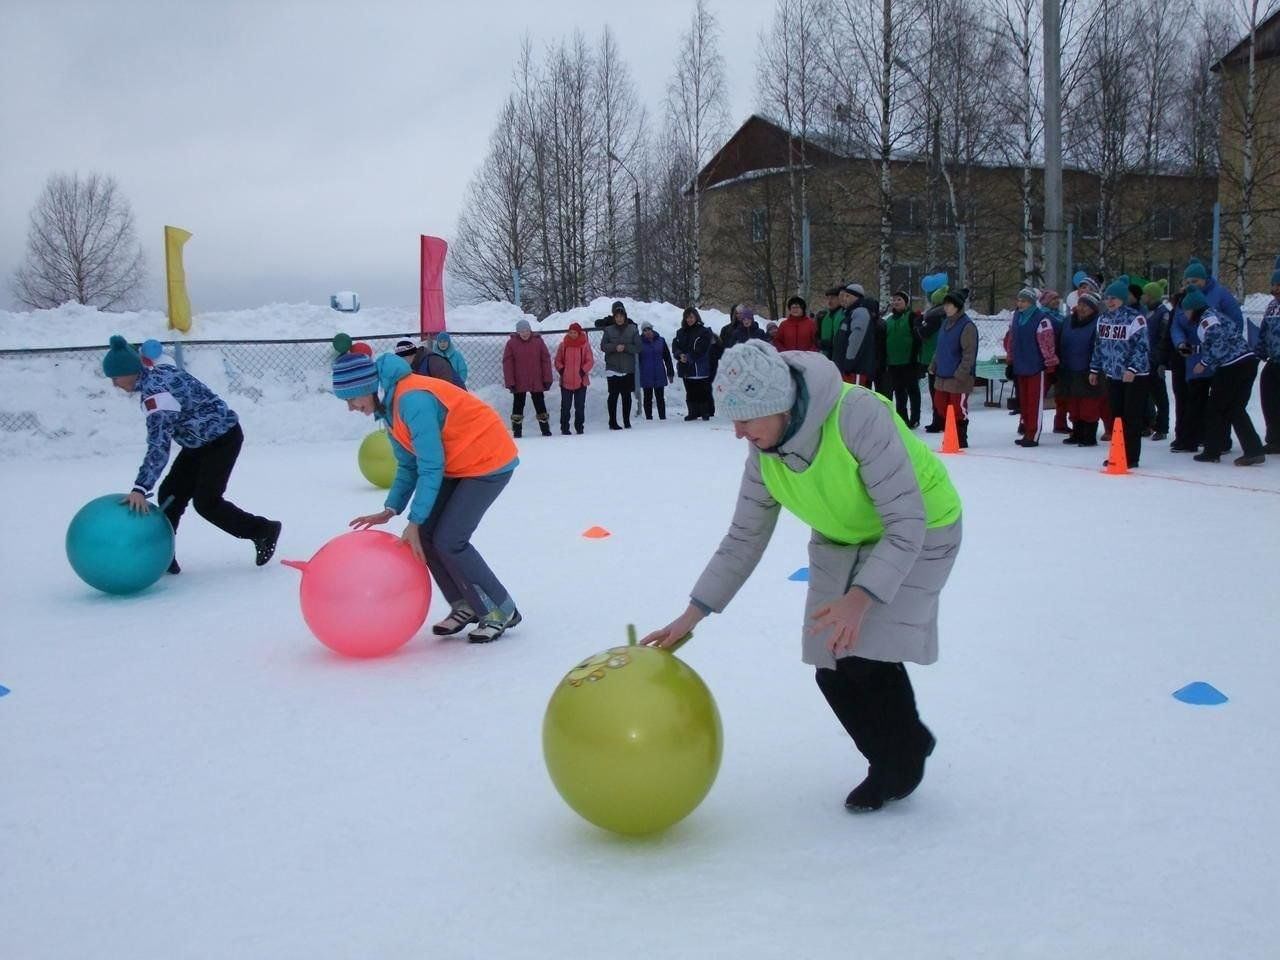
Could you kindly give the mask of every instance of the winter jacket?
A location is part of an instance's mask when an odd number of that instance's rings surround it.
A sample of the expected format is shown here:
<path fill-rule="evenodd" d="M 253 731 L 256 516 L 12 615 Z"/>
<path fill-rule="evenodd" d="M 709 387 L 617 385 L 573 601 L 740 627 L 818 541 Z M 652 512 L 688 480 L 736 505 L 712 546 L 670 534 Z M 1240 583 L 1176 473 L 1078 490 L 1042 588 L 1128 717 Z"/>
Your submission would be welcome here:
<path fill-rule="evenodd" d="M 443 433 L 449 412 L 430 392 L 414 389 L 403 393 L 398 402 L 398 415 L 409 429 L 413 443 L 412 453 L 391 435 L 391 446 L 397 462 L 397 472 L 383 504 L 398 515 L 411 503 L 408 521 L 422 525 L 429 516 L 445 475 L 446 454 L 443 439 Z M 394 354 L 383 354 L 376 361 L 382 395 L 377 418 L 390 423 L 390 402 L 400 380 L 412 373 L 408 363 Z M 488 475 L 494 475 L 511 472 L 518 464 L 518 457 L 513 456 L 510 462 Z M 483 403 L 477 398 L 474 403 Z"/>
<path fill-rule="evenodd" d="M 1091 366 L 1098 319 L 1097 314 L 1086 320 L 1072 315 L 1064 326 L 1061 338 L 1060 368 L 1061 372 L 1087 374 Z"/>
<path fill-rule="evenodd" d="M 710 352 L 712 343 L 712 334 L 699 319 L 692 325 L 682 323 L 676 334 L 673 342 L 678 374 L 681 378 L 696 379 L 705 379 L 711 376 Z"/>
<path fill-rule="evenodd" d="M 1259 357 L 1273 363 L 1280 362 L 1280 298 L 1273 298 L 1265 310 L 1260 326 L 1255 351 Z"/>
<path fill-rule="evenodd" d="M 1253 352 L 1248 345 L 1242 331 L 1230 321 L 1225 321 L 1213 308 L 1206 308 L 1201 315 L 1197 327 L 1202 346 L 1201 355 L 1201 363 L 1210 375 L 1222 368 L 1252 357 Z"/>
<path fill-rule="evenodd" d="M 545 342 L 540 335 L 534 334 L 524 341 L 519 334 L 513 334 L 508 339 L 503 356 L 504 384 L 508 390 L 524 393 L 531 392 L 545 392 L 554 382 L 551 357 Z"/>
<path fill-rule="evenodd" d="M 1173 310 L 1170 328 L 1170 339 L 1175 352 L 1179 357 L 1178 347 L 1190 347 L 1191 353 L 1185 357 L 1185 375 L 1188 380 L 1206 379 L 1210 374 L 1204 371 L 1197 373 L 1196 368 L 1200 363 L 1200 342 L 1197 328 L 1180 306 Z"/>
<path fill-rule="evenodd" d="M 936 376 L 935 389 L 947 393 L 968 395 L 974 389 L 976 377 L 976 357 L 978 346 L 978 332 L 976 326 L 966 313 L 961 313 L 951 320 L 944 320 L 939 332 L 936 350 L 929 372 Z"/>
<path fill-rule="evenodd" d="M 776 457 L 789 470 L 802 473 L 815 461 L 830 414 L 839 406 L 838 437 L 859 466 L 859 477 L 880 518 L 884 533 L 874 542 L 849 544 L 834 542 L 814 530 L 810 539 L 807 623 L 816 609 L 858 585 L 876 600 L 864 618 L 856 652 L 859 657 L 884 661 L 930 663 L 937 659 L 937 600 L 958 552 L 961 536 L 960 520 L 927 530 L 924 499 L 903 431 L 891 408 L 876 394 L 858 387 L 845 392 L 838 372 L 823 358 L 810 353 L 781 353 L 796 380 L 798 401 L 792 417 L 795 429 L 774 451 L 764 452 L 750 446 L 730 529 L 690 593 L 695 604 L 712 611 L 723 611 L 756 567 L 773 533 L 781 508 L 764 483 L 760 464 L 763 457 Z M 835 659 L 826 649 L 827 633 L 807 634 L 802 639 L 803 660 L 818 667 L 835 667 Z M 935 460 L 929 467 L 946 481 L 944 467 Z"/>
<path fill-rule="evenodd" d="M 418 348 L 412 356 L 406 360 L 410 365 L 412 372 L 423 375 L 436 377 L 464 389 L 466 388 L 458 376 L 455 369 L 445 356 L 431 348 L 423 346 Z"/>
<path fill-rule="evenodd" d="M 885 339 L 886 361 L 889 366 L 900 366 L 919 363 L 920 342 L 918 336 L 919 315 L 909 310 L 900 314 L 890 314 L 885 321 Z"/>
<path fill-rule="evenodd" d="M 594 365 L 594 353 L 588 337 L 585 333 L 581 333 L 573 340 L 566 336 L 560 343 L 555 354 L 554 367 L 559 373 L 562 388 L 571 391 L 589 386 L 590 380 L 589 373 Z"/>
<path fill-rule="evenodd" d="M 604 327 L 600 347 L 605 359 L 606 372 L 624 375 L 634 374 L 636 370 L 636 357 L 639 352 L 639 332 L 636 324 L 629 320 L 621 326 L 613 322 Z M 617 349 L 619 345 L 625 347 L 621 353 Z"/>
<path fill-rule="evenodd" d="M 838 307 L 833 310 L 825 310 L 820 312 L 816 320 L 819 330 L 819 350 L 830 358 L 833 354 L 833 350 L 835 334 L 843 320 L 844 316 L 843 308 Z"/>
<path fill-rule="evenodd" d="M 854 375 L 875 376 L 878 368 L 877 325 L 866 307 L 858 305 L 847 312 L 834 336 L 832 358 L 843 375 Z"/>
<path fill-rule="evenodd" d="M 724 325 L 720 333 L 720 341 L 722 352 L 732 347 L 754 339 L 767 340 L 767 336 L 757 322 L 753 319 L 749 327 L 744 327 L 741 322 L 735 322 Z"/>
<path fill-rule="evenodd" d="M 1017 376 L 1032 376 L 1047 370 L 1053 370 L 1059 364 L 1056 350 L 1057 332 L 1051 314 L 1038 306 L 1022 311 L 1015 311 L 1004 339 L 1006 353 Z"/>
<path fill-rule="evenodd" d="M 1171 322 L 1171 312 L 1167 304 L 1161 302 L 1146 314 L 1150 356 L 1150 368 L 1153 373 L 1162 367 L 1166 367 L 1170 364 L 1169 349 L 1169 334 Z"/>
<path fill-rule="evenodd" d="M 1209 307 L 1217 313 L 1220 319 L 1230 321 L 1243 336 L 1245 328 L 1244 317 L 1239 303 L 1228 289 L 1220 284 L 1215 278 L 1209 277 L 1201 291 Z"/>
<path fill-rule="evenodd" d="M 201 381 L 174 366 L 158 365 L 143 368 L 135 386 L 146 421 L 147 435 L 147 450 L 132 490 L 150 495 L 170 458 L 171 442 L 185 448 L 200 448 L 221 437 L 238 424 L 238 415 L 226 403 Z"/>
<path fill-rule="evenodd" d="M 442 333 L 437 335 L 433 345 L 435 352 L 447 359 L 454 371 L 457 384 L 464 387 L 469 373 L 468 366 L 463 354 L 453 344 L 451 338 L 446 334 Z M 439 348 L 440 341 L 444 341 L 446 345 L 444 349 Z"/>
<path fill-rule="evenodd" d="M 775 348 L 780 351 L 818 351 L 819 328 L 813 318 L 807 316 L 795 317 L 788 315 L 780 323 L 773 341 Z"/>
<path fill-rule="evenodd" d="M 1090 368 L 1092 373 L 1104 374 L 1110 379 L 1121 380 L 1126 372 L 1136 375 L 1147 375 L 1150 369 L 1149 362 L 1150 352 L 1145 319 L 1139 311 L 1131 307 L 1125 306 L 1116 311 L 1102 314 L 1098 319 L 1095 343 Z"/>
<path fill-rule="evenodd" d="M 641 388 L 664 388 L 674 380 L 675 372 L 670 351 L 664 338 L 654 332 L 651 339 L 642 334 L 638 358 L 639 376 L 639 384 Z"/>
<path fill-rule="evenodd" d="M 933 306 L 922 314 L 915 314 L 913 322 L 915 326 L 917 339 L 920 341 L 919 362 L 926 367 L 932 362 L 936 349 L 939 330 L 945 317 L 945 313 L 941 306 Z"/>

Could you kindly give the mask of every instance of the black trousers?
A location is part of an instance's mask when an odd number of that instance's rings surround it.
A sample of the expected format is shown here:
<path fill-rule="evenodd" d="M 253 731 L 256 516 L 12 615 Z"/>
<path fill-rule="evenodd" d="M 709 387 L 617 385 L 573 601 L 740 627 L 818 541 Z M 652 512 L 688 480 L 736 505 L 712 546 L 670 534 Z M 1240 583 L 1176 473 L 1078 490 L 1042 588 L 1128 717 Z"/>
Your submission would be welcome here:
<path fill-rule="evenodd" d="M 1269 445 L 1280 445 L 1280 358 L 1267 361 L 1260 378 L 1261 401 L 1265 426 L 1265 442 Z"/>
<path fill-rule="evenodd" d="M 935 393 L 936 378 L 935 374 L 931 373 L 927 375 L 928 387 L 928 393 L 931 405 L 932 415 L 932 419 L 934 423 L 941 423 L 944 412 L 937 407 L 934 397 Z"/>
<path fill-rule="evenodd" d="M 1108 394 L 1112 416 L 1122 418 L 1127 464 L 1130 468 L 1138 466 L 1141 454 L 1142 432 L 1149 388 L 1148 382 L 1149 376 L 1139 375 L 1131 382 L 1108 378 Z"/>
<path fill-rule="evenodd" d="M 711 390 L 713 382 L 708 378 L 683 378 L 686 394 L 686 402 L 689 416 L 707 419 L 714 413 L 714 409 Z"/>
<path fill-rule="evenodd" d="M 525 408 L 526 398 L 526 392 L 513 392 L 512 419 L 517 422 L 522 421 Z M 547 420 L 547 410 L 545 402 L 545 394 L 539 391 L 528 394 L 532 399 L 532 403 L 536 414 L 539 420 Z"/>
<path fill-rule="evenodd" d="M 617 409 L 619 398 L 621 398 L 623 414 L 623 425 L 629 426 L 632 406 L 632 398 L 635 388 L 635 374 L 627 374 L 622 376 L 607 376 L 608 394 L 607 400 L 610 426 L 614 427 L 618 426 Z"/>
<path fill-rule="evenodd" d="M 1172 368 L 1174 411 L 1174 442 L 1180 446 L 1197 447 L 1203 443 L 1210 382 L 1208 378 L 1196 379 L 1187 379 L 1184 358 L 1178 357 Z"/>
<path fill-rule="evenodd" d="M 242 428 L 237 424 L 220 437 L 201 447 L 181 449 L 158 489 L 157 495 L 161 504 L 171 497 L 171 501 L 164 511 L 175 531 L 187 506 L 191 503 L 200 516 L 228 534 L 241 539 L 253 539 L 263 533 L 269 521 L 265 518 L 247 513 L 223 497 L 244 440 Z"/>
<path fill-rule="evenodd" d="M 562 432 L 567 432 L 569 428 L 571 407 L 573 415 L 574 426 L 578 433 L 583 432 L 585 421 L 585 402 L 587 387 L 583 386 L 574 391 L 561 387 L 560 424 Z"/>
<path fill-rule="evenodd" d="M 665 399 L 664 394 L 666 389 L 662 386 L 652 387 L 643 387 L 643 408 L 646 419 L 651 419 L 655 399 L 659 418 L 665 420 L 666 416 Z"/>
<path fill-rule="evenodd" d="M 909 778 L 920 768 L 930 736 L 918 715 L 913 689 L 905 667 L 902 663 L 883 662 L 854 656 L 839 658 L 836 669 L 820 668 L 816 669 L 816 681 L 832 710 L 870 765 L 870 775 L 886 785 Z"/>
<path fill-rule="evenodd" d="M 888 366 L 891 388 L 891 393 L 899 417 L 913 426 L 918 424 L 920 418 L 921 400 L 919 381 L 916 364 Z"/>
<path fill-rule="evenodd" d="M 1234 431 L 1241 444 L 1244 456 L 1254 456 L 1263 453 L 1263 445 L 1246 409 L 1257 373 L 1258 359 L 1252 357 L 1218 369 L 1213 375 L 1206 426 L 1204 450 L 1206 454 L 1220 455 L 1226 448 L 1230 429 Z"/>
<path fill-rule="evenodd" d="M 1170 401 L 1169 392 L 1163 374 L 1153 372 L 1149 377 L 1149 399 L 1145 424 L 1155 432 L 1167 434 L 1169 429 L 1170 416 Z"/>

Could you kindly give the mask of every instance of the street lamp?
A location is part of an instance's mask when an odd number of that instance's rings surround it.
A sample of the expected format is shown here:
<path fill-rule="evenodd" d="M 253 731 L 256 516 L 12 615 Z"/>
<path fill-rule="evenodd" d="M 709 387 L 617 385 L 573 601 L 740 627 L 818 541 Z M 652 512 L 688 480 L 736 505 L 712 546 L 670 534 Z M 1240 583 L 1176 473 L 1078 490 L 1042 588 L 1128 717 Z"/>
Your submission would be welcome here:
<path fill-rule="evenodd" d="M 637 280 L 639 288 L 639 298 L 647 301 L 647 293 L 644 276 L 644 266 L 642 242 L 641 195 L 638 180 L 626 164 L 610 150 L 607 155 L 610 160 L 618 164 L 633 182 L 634 198 L 636 265 Z"/>
<path fill-rule="evenodd" d="M 957 262 L 957 281 L 961 290 L 967 286 L 965 227 L 961 219 L 957 203 L 953 183 L 939 145 L 938 150 L 938 161 L 940 170 L 947 185 L 952 213 L 956 228 Z M 940 118 L 942 114 L 941 106 L 929 85 L 922 80 L 907 61 L 896 55 L 893 59 L 894 64 L 914 80 L 926 94 L 936 115 Z"/>

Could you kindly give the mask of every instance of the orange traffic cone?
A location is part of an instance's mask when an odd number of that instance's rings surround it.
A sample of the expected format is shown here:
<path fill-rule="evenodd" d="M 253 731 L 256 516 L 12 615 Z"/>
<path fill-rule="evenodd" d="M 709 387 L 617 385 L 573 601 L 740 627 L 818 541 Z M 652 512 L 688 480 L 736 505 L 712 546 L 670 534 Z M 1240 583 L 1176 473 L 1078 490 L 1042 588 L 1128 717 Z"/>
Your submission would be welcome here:
<path fill-rule="evenodd" d="M 1104 470 L 1107 475 L 1123 475 L 1129 472 L 1124 436 L 1124 431 L 1122 419 L 1118 417 L 1114 420 L 1111 436 L 1111 443 L 1109 455 Z"/>
<path fill-rule="evenodd" d="M 962 452 L 959 443 L 955 407 L 948 404 L 942 444 L 940 452 L 944 454 L 958 454 Z"/>
<path fill-rule="evenodd" d="M 603 539 L 612 535 L 609 531 L 599 526 L 592 526 L 581 535 L 585 538 L 592 539 Z"/>

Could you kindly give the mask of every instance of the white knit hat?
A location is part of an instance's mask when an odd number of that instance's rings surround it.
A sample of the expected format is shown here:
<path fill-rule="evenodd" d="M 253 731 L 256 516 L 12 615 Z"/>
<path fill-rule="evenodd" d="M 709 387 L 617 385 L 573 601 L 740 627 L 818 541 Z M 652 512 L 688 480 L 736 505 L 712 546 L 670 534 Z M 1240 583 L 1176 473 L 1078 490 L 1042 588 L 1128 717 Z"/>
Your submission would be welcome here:
<path fill-rule="evenodd" d="M 726 350 L 720 360 L 714 391 L 718 412 L 733 420 L 747 420 L 790 411 L 796 400 L 796 389 L 789 366 L 772 346 L 763 340 L 753 339 Z"/>

